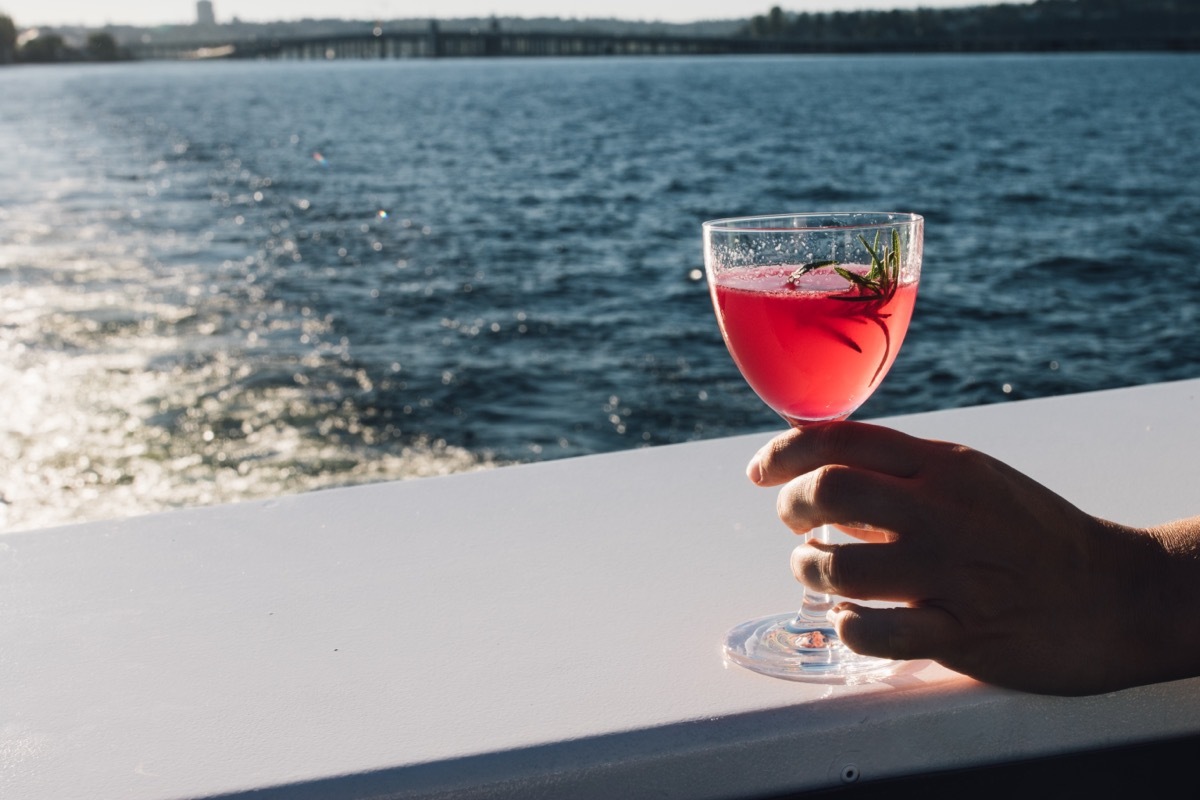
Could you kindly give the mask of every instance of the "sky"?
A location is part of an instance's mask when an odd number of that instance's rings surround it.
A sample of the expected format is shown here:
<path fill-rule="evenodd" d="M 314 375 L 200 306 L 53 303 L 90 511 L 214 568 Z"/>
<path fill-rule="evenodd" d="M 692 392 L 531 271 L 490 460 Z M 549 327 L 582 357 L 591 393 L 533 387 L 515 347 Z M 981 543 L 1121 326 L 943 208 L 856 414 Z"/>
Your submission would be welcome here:
<path fill-rule="evenodd" d="M 872 8 L 955 7 L 996 4 L 999 0 L 790 0 L 629 0 L 410 0 L 213 0 L 217 22 L 228 22 L 235 16 L 246 22 L 284 21 L 305 18 L 383 19 L 485 17 L 491 16 L 589 18 L 610 17 L 631 20 L 678 22 L 719 19 L 743 19 L 766 12 L 773 4 L 791 12 L 853 10 Z M 148 26 L 195 22 L 195 0 L 0 0 L 0 14 L 7 14 L 21 28 L 43 25 L 82 25 L 98 27 L 106 24 Z M 1032 0 L 1007 0 L 1011 2 L 1028 2 Z"/>

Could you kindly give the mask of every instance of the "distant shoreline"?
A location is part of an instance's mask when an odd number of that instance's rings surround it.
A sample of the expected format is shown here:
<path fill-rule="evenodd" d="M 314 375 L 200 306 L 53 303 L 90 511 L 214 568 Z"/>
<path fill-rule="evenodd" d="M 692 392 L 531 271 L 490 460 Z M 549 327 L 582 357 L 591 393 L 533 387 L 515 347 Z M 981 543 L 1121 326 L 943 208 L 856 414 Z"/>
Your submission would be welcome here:
<path fill-rule="evenodd" d="M 7 49 L 0 29 L 0 63 L 231 58 L 293 58 L 297 59 L 507 57 L 635 55 L 810 54 L 1133 52 L 1200 52 L 1200 8 L 1164 0 L 1041 0 L 1032 4 L 1004 4 L 941 9 L 807 13 L 786 12 L 776 5 L 768 13 L 743 19 L 677 23 L 634 22 L 612 19 L 515 18 L 352 20 L 333 19 L 267 23 L 201 23 L 151 28 L 112 25 L 99 29 L 78 26 L 14 33 Z"/>

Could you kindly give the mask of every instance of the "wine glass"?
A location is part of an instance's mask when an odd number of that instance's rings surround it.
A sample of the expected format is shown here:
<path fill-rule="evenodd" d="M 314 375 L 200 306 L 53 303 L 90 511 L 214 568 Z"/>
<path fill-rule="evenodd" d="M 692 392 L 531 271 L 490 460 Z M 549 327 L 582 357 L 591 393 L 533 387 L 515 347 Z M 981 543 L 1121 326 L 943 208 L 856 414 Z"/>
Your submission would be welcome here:
<path fill-rule="evenodd" d="M 740 372 L 762 400 L 793 427 L 811 426 L 848 418 L 871 394 L 890 369 L 906 333 L 916 298 L 923 253 L 923 218 L 915 214 L 884 212 L 830 212 L 790 214 L 712 220 L 702 224 L 705 266 L 713 305 L 723 338 Z M 726 659 L 755 671 L 780 678 L 825 683 L 858 682 L 893 673 L 900 662 L 855 654 L 840 641 L 827 615 L 836 598 L 805 590 L 799 612 L 771 615 L 746 622 L 729 631 L 724 644 Z M 832 526 L 822 526 L 807 535 L 828 542 Z"/>

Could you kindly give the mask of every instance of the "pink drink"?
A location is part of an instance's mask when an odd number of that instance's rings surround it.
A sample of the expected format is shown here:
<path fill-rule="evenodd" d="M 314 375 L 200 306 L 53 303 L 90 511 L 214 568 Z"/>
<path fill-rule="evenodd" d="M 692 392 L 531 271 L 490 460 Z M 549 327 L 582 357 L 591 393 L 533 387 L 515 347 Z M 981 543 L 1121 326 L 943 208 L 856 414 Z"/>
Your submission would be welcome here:
<path fill-rule="evenodd" d="M 795 424 L 846 418 L 866 399 L 888 371 L 899 350 L 910 321 L 917 293 L 917 282 L 900 283 L 890 296 L 867 298 L 829 267 L 810 272 L 791 285 L 788 279 L 796 267 L 778 266 L 725 272 L 712 289 L 719 324 L 730 353 L 749 384 L 767 405 Z M 847 266 L 853 272 L 867 273 L 864 266 Z"/>

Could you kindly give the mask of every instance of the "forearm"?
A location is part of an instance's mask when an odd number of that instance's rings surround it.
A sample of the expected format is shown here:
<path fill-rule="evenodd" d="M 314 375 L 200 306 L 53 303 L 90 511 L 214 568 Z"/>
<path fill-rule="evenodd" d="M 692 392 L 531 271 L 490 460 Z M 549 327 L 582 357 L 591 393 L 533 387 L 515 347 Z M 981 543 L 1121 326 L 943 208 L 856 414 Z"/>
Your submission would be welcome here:
<path fill-rule="evenodd" d="M 1198 569 L 1200 569 L 1200 515 L 1149 528 L 1149 532 L 1161 541 L 1172 554 L 1178 556 L 1182 561 L 1191 560 L 1195 561 Z"/>
<path fill-rule="evenodd" d="M 1161 584 L 1159 606 L 1155 611 L 1162 621 L 1163 641 L 1155 648 L 1164 668 L 1161 680 L 1196 676 L 1200 676 L 1200 515 L 1149 528 L 1146 532 L 1159 542 L 1165 557 L 1163 575 L 1146 577 Z"/>

